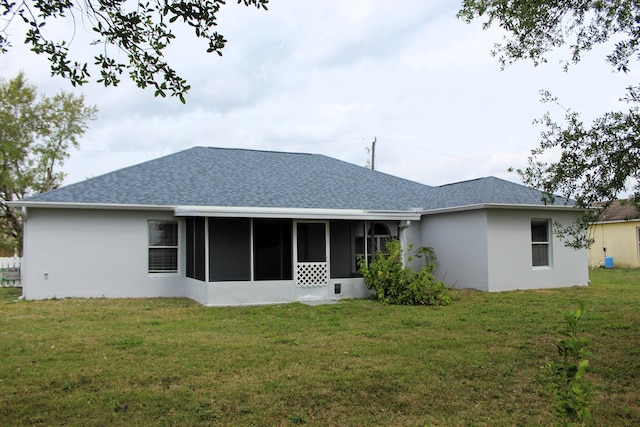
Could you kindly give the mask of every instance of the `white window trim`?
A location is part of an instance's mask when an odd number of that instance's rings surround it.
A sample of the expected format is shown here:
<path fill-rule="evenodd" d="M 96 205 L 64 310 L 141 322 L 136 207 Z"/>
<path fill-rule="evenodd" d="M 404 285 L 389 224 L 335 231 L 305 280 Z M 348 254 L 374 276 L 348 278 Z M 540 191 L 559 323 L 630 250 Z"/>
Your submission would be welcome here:
<path fill-rule="evenodd" d="M 147 222 L 147 271 L 148 275 L 179 275 L 180 267 L 180 253 L 179 249 L 180 243 L 180 224 L 178 220 L 156 219 L 149 219 Z M 156 246 L 150 244 L 150 224 L 156 222 L 176 224 L 176 229 L 177 233 L 175 246 Z M 152 249 L 176 249 L 176 270 L 149 270 L 149 255 Z"/>
<path fill-rule="evenodd" d="M 551 269 L 553 266 L 552 238 L 551 219 L 547 218 L 531 218 L 530 223 L 530 227 L 535 222 L 541 223 L 545 222 L 547 226 L 547 241 L 534 241 L 532 235 L 530 238 L 530 244 L 532 256 L 532 269 L 537 270 Z M 547 265 L 533 265 L 533 249 L 534 245 L 546 245 L 547 249 Z"/>

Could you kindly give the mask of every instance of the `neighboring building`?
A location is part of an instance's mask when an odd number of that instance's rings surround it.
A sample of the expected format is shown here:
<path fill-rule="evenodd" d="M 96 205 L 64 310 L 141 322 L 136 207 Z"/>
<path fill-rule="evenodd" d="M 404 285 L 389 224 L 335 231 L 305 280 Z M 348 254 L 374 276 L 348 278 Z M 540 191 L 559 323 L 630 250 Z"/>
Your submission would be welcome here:
<path fill-rule="evenodd" d="M 233 305 L 274 303 L 313 299 L 363 298 L 369 294 L 356 268 L 358 255 L 369 257 L 389 239 L 399 239 L 403 247 L 433 246 L 438 260 L 437 276 L 455 287 L 494 291 L 587 285 L 588 275 L 586 250 L 569 250 L 551 233 L 554 222 L 569 224 L 580 213 L 566 204 L 543 205 L 540 192 L 492 177 L 436 187 L 428 186 L 320 155 L 197 147 L 14 202 L 25 211 L 23 294 L 26 299 L 61 297 L 188 297 L 206 305 Z"/>
<path fill-rule="evenodd" d="M 604 266 L 606 257 L 610 257 L 615 267 L 640 267 L 640 213 L 632 203 L 628 202 L 615 201 L 606 209 L 601 212 L 596 220 L 589 228 L 589 235 L 594 241 L 589 250 L 589 266 Z"/>

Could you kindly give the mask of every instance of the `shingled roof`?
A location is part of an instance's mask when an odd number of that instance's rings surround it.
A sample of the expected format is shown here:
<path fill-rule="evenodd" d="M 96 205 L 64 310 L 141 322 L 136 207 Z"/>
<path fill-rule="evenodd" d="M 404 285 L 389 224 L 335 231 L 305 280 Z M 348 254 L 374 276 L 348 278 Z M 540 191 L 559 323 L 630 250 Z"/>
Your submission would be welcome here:
<path fill-rule="evenodd" d="M 444 185 L 435 188 L 421 204 L 426 210 L 487 204 L 524 205 L 545 205 L 542 201 L 542 192 L 511 182 L 494 177 L 486 177 Z M 557 196 L 553 203 L 554 206 L 573 205 L 573 202 Z"/>
<path fill-rule="evenodd" d="M 435 187 L 425 185 L 318 154 L 310 154 L 207 147 L 195 147 L 183 151 L 122 169 L 25 199 L 16 205 L 34 203 L 156 206 L 253 207 L 374 210 L 389 211 L 432 210 L 484 204 L 526 205 L 543 205 L 540 191 L 493 177 L 483 178 Z M 557 200 L 556 205 L 564 204 L 564 200 Z"/>
<path fill-rule="evenodd" d="M 183 206 L 258 207 L 383 210 L 408 210 L 416 207 L 429 191 L 431 187 L 358 166 L 322 155 L 205 147 L 196 147 L 116 171 L 25 199 L 29 202 Z"/>
<path fill-rule="evenodd" d="M 637 219 L 640 219 L 640 213 L 634 204 L 626 200 L 625 201 L 615 200 L 597 216 L 596 222 L 603 222 L 626 221 Z"/>

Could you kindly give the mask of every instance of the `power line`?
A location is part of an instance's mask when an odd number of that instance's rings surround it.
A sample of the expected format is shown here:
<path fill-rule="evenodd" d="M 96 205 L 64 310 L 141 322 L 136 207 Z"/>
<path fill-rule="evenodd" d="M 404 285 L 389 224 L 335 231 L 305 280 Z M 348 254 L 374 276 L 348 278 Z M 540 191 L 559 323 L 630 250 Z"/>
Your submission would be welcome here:
<path fill-rule="evenodd" d="M 467 158 L 455 155 L 440 152 L 423 147 L 409 144 L 394 140 L 387 138 L 383 138 L 391 142 L 397 144 L 424 151 L 444 156 L 462 160 L 479 164 L 489 164 L 486 162 Z"/>

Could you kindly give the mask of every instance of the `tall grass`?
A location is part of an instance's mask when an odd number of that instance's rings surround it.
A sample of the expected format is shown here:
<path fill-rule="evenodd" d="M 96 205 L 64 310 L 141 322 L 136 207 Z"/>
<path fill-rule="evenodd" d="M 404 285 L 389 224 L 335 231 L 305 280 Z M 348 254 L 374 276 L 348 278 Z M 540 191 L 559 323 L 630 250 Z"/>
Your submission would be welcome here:
<path fill-rule="evenodd" d="M 588 378 L 594 386 L 593 420 L 595 425 L 640 425 L 640 270 L 593 270 L 591 287 L 497 293 L 461 292 L 461 299 L 446 307 L 392 307 L 368 300 L 354 300 L 332 305 L 310 307 L 302 304 L 225 308 L 207 308 L 185 299 L 74 299 L 13 302 L 18 295 L 14 289 L 0 289 L 0 423 L 7 425 L 302 425 L 554 425 L 553 400 L 541 384 L 541 367 L 554 356 L 562 314 L 583 300 L 589 310 L 583 323 L 593 354 Z"/>

